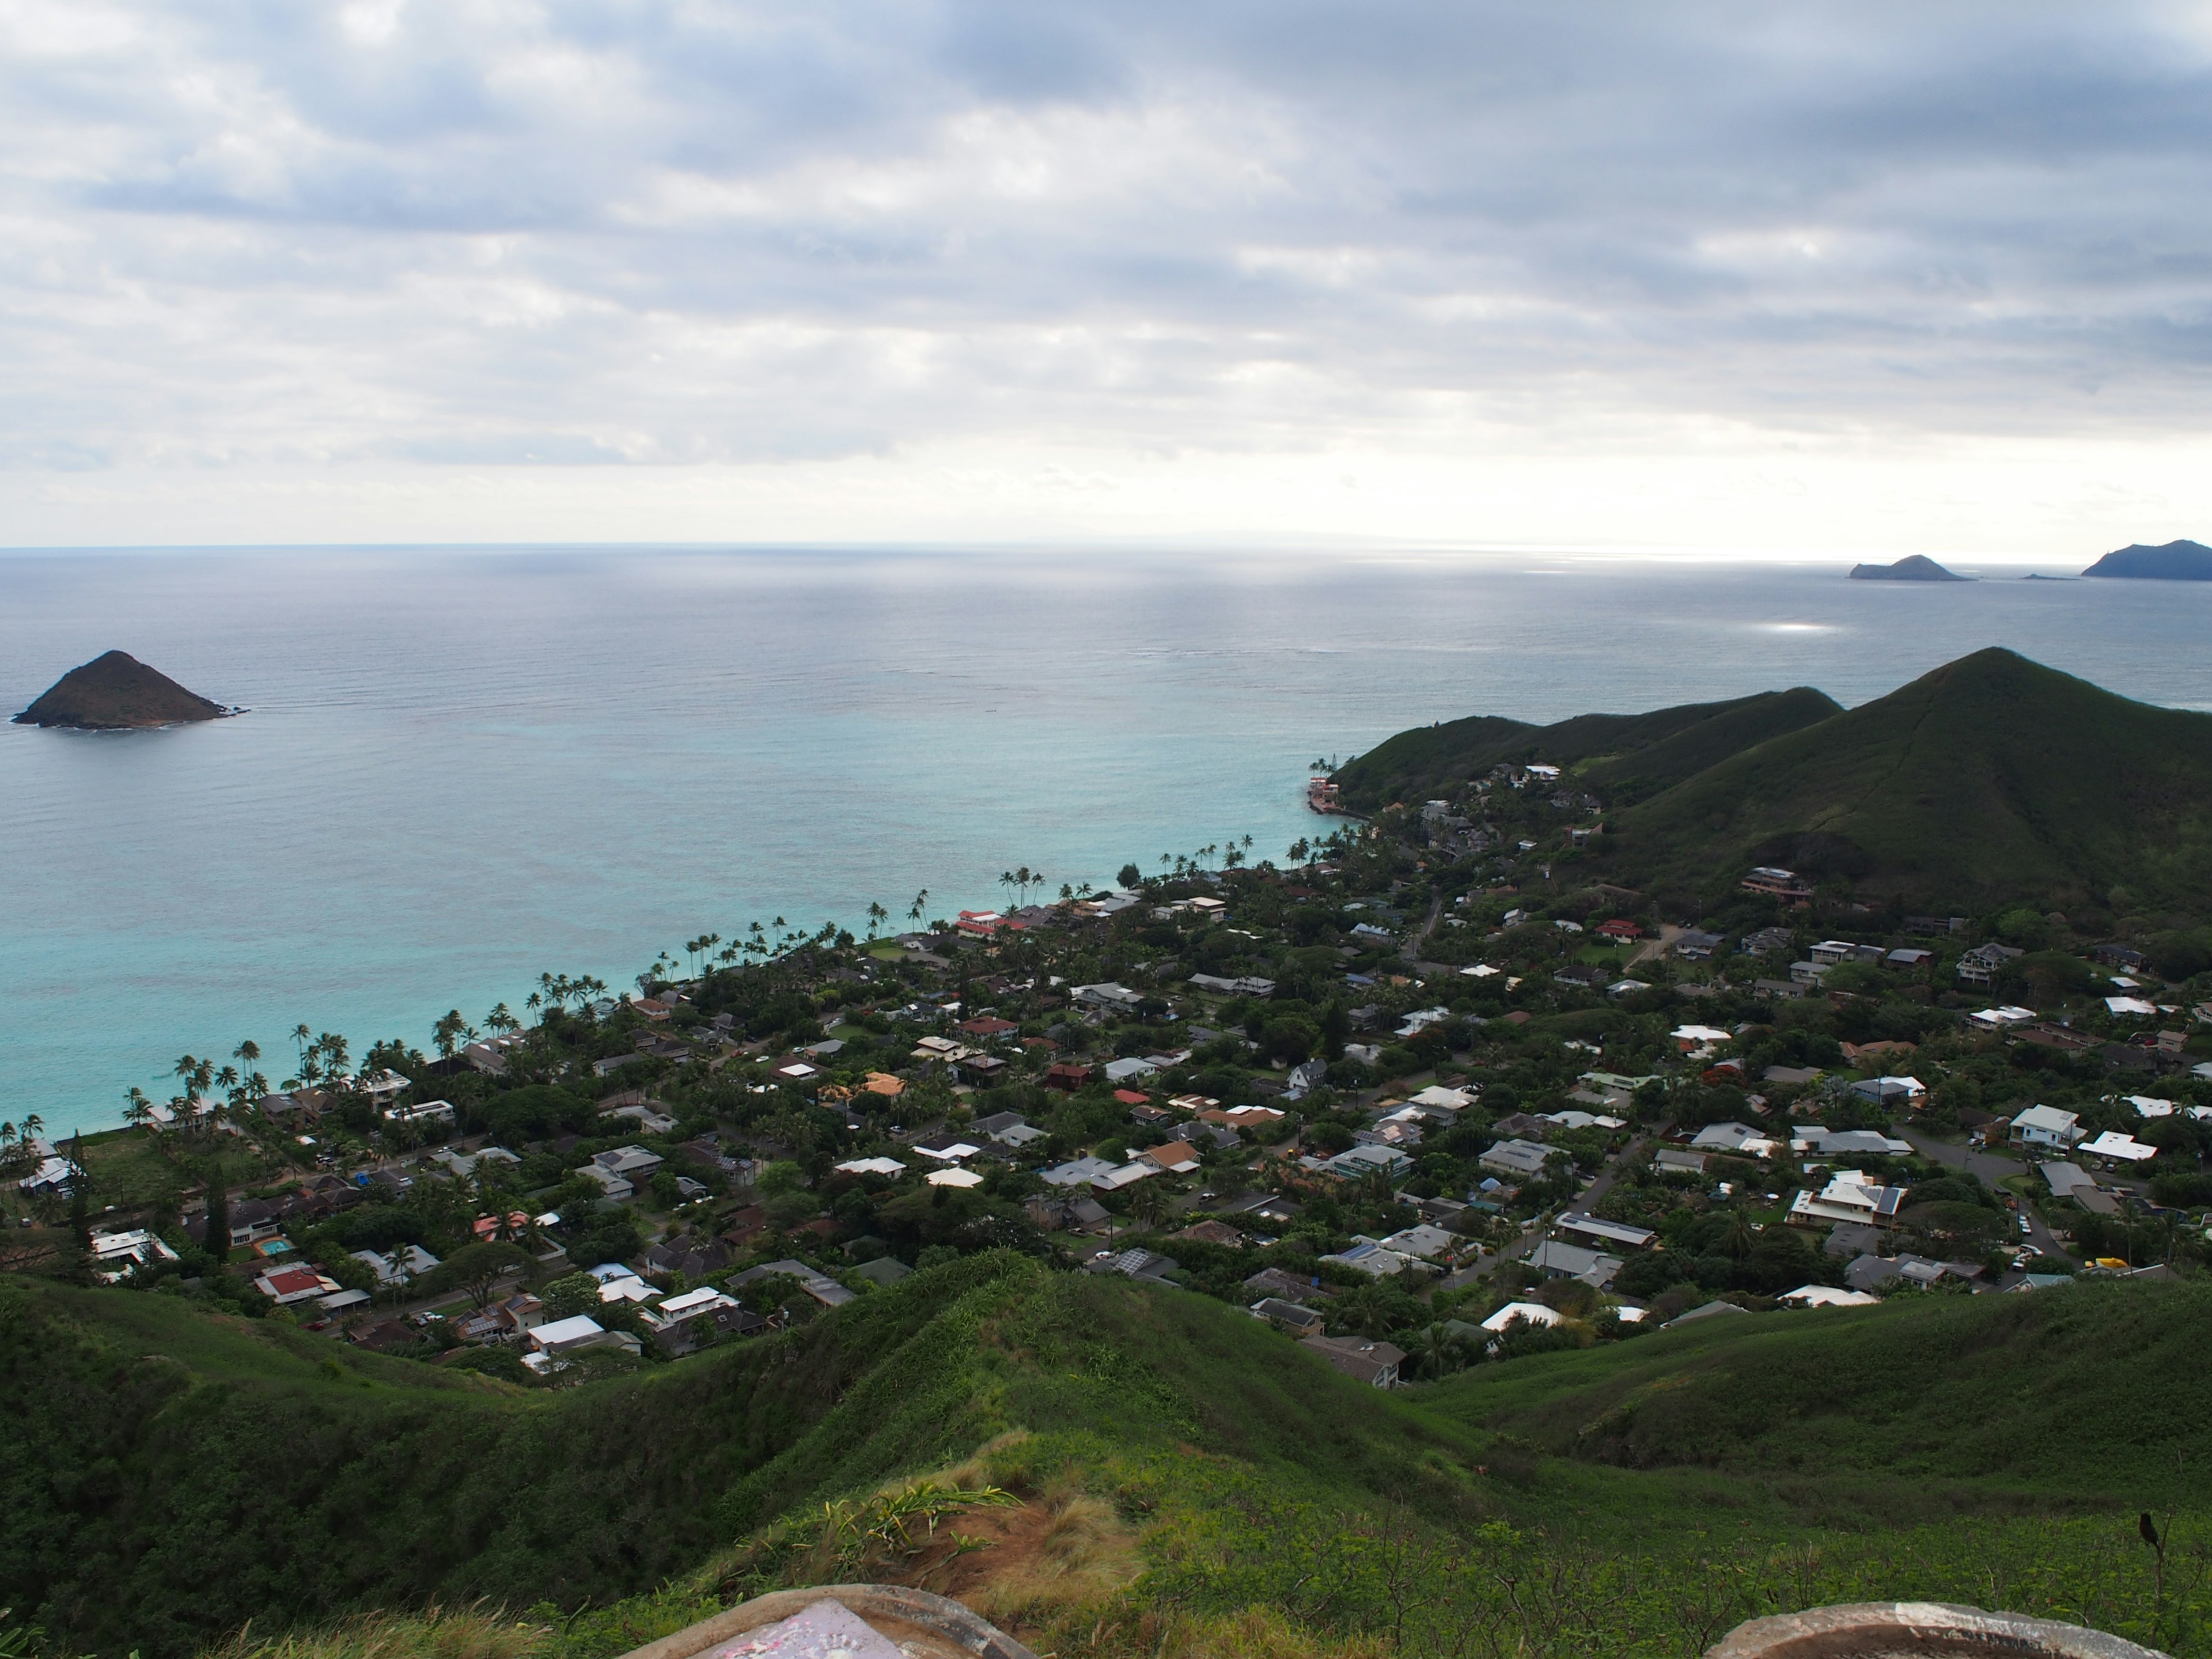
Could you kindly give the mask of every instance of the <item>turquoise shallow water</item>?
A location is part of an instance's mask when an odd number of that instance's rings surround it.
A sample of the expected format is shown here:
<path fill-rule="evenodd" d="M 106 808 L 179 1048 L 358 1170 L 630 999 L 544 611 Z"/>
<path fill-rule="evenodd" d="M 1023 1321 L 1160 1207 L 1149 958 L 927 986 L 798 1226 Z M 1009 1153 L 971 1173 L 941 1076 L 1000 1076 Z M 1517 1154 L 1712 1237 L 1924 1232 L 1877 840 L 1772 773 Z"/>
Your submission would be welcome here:
<path fill-rule="evenodd" d="M 249 717 L 174 731 L 96 737 L 0 726 L 0 1116 L 39 1111 L 55 1129 L 112 1125 L 131 1085 L 160 1091 L 178 1053 L 226 1053 L 246 1036 L 281 1060 L 293 1024 L 428 1045 L 439 1012 L 520 1003 L 542 970 L 594 973 L 615 984 L 700 931 L 733 936 L 752 919 L 857 923 L 872 898 L 899 915 L 925 885 L 940 912 L 1000 902 L 998 872 L 1024 863 L 1059 881 L 1109 882 L 1120 864 L 1250 834 L 1261 857 L 1316 826 L 1301 802 L 1309 761 L 1355 751 L 1407 724 L 1482 711 L 1541 720 L 1813 684 L 1853 704 L 1981 645 L 2000 643 L 2153 702 L 2212 708 L 2212 584 L 1988 582 L 1953 587 L 1850 584 L 1838 569 L 1504 556 L 1471 562 L 731 551 L 408 550 L 0 556 L 0 702 L 20 709 L 69 666 L 120 647 Z"/>

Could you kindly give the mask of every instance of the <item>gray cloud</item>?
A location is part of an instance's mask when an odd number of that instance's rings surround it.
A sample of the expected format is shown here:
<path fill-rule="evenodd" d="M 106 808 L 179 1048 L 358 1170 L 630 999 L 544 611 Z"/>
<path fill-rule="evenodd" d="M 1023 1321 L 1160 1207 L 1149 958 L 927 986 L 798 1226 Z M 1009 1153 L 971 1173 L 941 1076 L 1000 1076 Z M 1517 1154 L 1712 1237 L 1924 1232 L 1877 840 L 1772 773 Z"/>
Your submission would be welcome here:
<path fill-rule="evenodd" d="M 1495 420 L 1531 428 L 1688 416 L 1779 428 L 1985 434 L 2171 429 L 2196 422 L 2212 347 L 2212 14 L 2179 5 L 1842 4 L 1562 8 L 1501 3 L 938 4 L 362 0 L 319 8 L 243 0 L 178 7 L 52 0 L 17 8 L 0 48 L 0 466 L 404 459 L 561 465 L 881 454 L 932 434 L 1050 433 L 1074 441 L 1238 451 Z"/>

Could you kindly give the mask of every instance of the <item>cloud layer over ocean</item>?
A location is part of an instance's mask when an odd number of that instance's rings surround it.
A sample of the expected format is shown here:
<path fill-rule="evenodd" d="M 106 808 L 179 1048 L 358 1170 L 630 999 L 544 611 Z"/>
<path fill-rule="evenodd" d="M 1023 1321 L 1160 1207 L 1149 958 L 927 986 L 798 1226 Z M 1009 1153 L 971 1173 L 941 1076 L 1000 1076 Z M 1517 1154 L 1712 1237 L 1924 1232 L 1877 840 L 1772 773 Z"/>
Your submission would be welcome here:
<path fill-rule="evenodd" d="M 1400 532 L 1449 538 L 1453 514 L 1488 501 L 1511 528 L 1576 462 L 1617 497 L 1589 530 L 1630 520 L 1633 498 L 1686 466 L 1735 491 L 1798 454 L 1820 491 L 1940 450 L 1970 479 L 2056 447 L 2096 453 L 2056 512 L 2111 502 L 2130 524 L 2195 506 L 2172 495 L 2200 452 L 2212 328 L 2212 17 L 2204 5 L 1314 3 L 715 3 L 216 0 L 0 0 L 0 497 L 37 536 L 130 531 L 133 504 L 208 502 L 226 476 L 286 522 L 374 482 L 398 527 L 475 524 L 468 491 L 520 470 L 557 473 L 577 501 L 666 506 L 664 531 L 687 534 L 723 489 L 778 533 L 868 532 L 854 499 L 1019 501 L 1010 528 L 1049 529 L 1036 502 L 1123 495 L 1129 530 L 1231 529 L 1236 498 L 1276 476 L 1394 485 Z M 653 482 L 585 479 L 603 469 L 653 469 Z"/>

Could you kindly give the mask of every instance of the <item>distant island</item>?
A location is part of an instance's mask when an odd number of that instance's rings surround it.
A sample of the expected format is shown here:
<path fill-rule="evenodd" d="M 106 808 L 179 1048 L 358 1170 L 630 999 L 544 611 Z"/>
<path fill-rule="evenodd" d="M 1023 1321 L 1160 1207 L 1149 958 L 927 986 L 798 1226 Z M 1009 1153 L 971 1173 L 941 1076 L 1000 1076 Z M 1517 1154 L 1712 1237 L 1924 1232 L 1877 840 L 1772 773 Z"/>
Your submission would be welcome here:
<path fill-rule="evenodd" d="M 1971 580 L 1974 579 L 1960 575 L 1924 556 L 1911 555 L 1887 565 L 1862 563 L 1854 566 L 1848 574 L 1851 580 L 1940 582 Z"/>
<path fill-rule="evenodd" d="M 92 661 L 70 671 L 13 720 L 15 723 L 46 727 L 97 731 L 138 729 L 218 719 L 235 712 L 194 693 L 120 650 L 111 650 Z"/>
<path fill-rule="evenodd" d="M 2137 544 L 2108 553 L 2081 574 L 2086 577 L 2191 580 L 2212 580 L 2212 549 L 2192 540 L 2179 539 L 2157 546 Z"/>

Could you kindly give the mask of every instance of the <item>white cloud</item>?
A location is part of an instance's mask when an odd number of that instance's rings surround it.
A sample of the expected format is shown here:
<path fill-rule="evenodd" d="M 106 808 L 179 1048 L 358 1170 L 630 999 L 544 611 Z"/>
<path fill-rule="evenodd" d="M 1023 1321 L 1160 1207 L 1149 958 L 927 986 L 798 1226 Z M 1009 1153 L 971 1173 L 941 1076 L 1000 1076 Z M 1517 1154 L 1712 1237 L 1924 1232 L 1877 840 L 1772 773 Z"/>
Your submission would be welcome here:
<path fill-rule="evenodd" d="M 930 5 L 356 0 L 329 9 L 0 0 L 0 503 L 12 541 L 563 535 L 850 538 L 1371 534 L 1416 540 L 2081 550 L 2212 524 L 2198 428 L 2212 348 L 2212 79 L 2201 15 L 2160 6 L 1700 5 L 1591 14 L 1498 4 L 1130 5 L 1097 14 L 951 0 Z"/>

